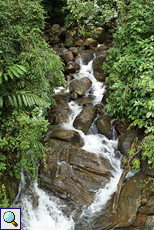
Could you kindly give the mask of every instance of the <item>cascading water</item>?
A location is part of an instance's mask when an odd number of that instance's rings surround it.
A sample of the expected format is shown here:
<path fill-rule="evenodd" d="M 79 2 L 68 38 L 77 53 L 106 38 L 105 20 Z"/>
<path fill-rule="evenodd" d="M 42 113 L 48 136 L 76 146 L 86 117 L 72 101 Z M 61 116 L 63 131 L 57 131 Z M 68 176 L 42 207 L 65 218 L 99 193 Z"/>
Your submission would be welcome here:
<path fill-rule="evenodd" d="M 57 230 L 72 230 L 76 229 L 74 220 L 73 219 L 73 213 L 71 217 L 67 217 L 62 210 L 63 206 L 59 202 L 57 198 L 46 193 L 38 187 L 37 182 L 35 182 L 31 188 L 32 192 L 37 198 L 37 205 L 34 207 L 32 200 L 32 194 L 24 193 L 24 187 L 26 187 L 26 183 L 22 174 L 21 185 L 19 191 L 19 193 L 15 201 L 16 207 L 21 207 L 22 211 L 22 229 L 27 230 L 50 230 L 48 229 Z M 120 159 L 115 157 L 115 148 L 117 148 L 117 140 L 110 140 L 102 134 L 98 134 L 97 129 L 95 126 L 95 120 L 93 123 L 91 128 L 86 136 L 81 130 L 77 130 L 73 126 L 73 122 L 75 118 L 82 110 L 82 106 L 77 105 L 74 101 L 69 102 L 69 106 L 72 111 L 70 118 L 68 122 L 62 125 L 63 128 L 71 130 L 75 130 L 80 134 L 84 141 L 83 149 L 89 152 L 94 153 L 99 156 L 102 156 L 108 160 L 112 166 L 113 171 L 111 172 L 112 176 L 109 183 L 105 187 L 100 189 L 96 192 L 96 196 L 94 202 L 87 208 L 83 208 L 82 214 L 80 215 L 79 219 L 85 217 L 90 217 L 97 213 L 104 208 L 107 202 L 111 196 L 116 190 L 117 184 L 119 179 L 122 172 L 120 165 Z M 105 88 L 102 83 L 97 81 L 94 76 L 92 66 L 94 61 L 91 61 L 85 66 L 80 58 L 77 63 L 80 63 L 81 68 L 79 74 L 75 75 L 74 78 L 87 77 L 92 81 L 92 88 L 86 93 L 88 97 L 91 93 L 94 99 L 93 102 L 94 105 L 101 104 L 102 99 Z M 85 228 L 87 230 L 90 228 Z"/>

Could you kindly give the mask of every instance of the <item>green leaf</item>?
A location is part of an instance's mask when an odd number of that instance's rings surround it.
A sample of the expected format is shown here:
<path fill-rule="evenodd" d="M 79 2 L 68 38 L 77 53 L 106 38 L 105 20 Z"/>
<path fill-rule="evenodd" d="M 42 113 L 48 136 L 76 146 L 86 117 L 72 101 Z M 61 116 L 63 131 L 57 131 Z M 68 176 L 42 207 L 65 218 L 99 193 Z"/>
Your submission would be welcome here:
<path fill-rule="evenodd" d="M 21 96 L 19 95 L 17 95 L 18 103 L 20 107 L 22 107 L 22 103 Z"/>
<path fill-rule="evenodd" d="M 13 69 L 11 69 L 14 75 L 18 78 L 20 78 L 20 76 L 16 70 L 12 68 Z"/>
<path fill-rule="evenodd" d="M 22 98 L 25 105 L 26 106 L 29 104 L 27 103 L 25 95 L 22 95 Z"/>
<path fill-rule="evenodd" d="M 22 71 L 26 73 L 27 71 L 25 67 L 21 65 L 15 65 L 22 70 Z"/>
<path fill-rule="evenodd" d="M 14 78 L 12 72 L 12 70 L 11 72 L 9 69 L 8 74 L 13 81 Z"/>
<path fill-rule="evenodd" d="M 3 75 L 5 80 L 7 81 L 8 79 L 7 73 L 3 73 L 5 74 Z"/>
<path fill-rule="evenodd" d="M 1 95 L 0 100 L 0 107 L 3 107 L 3 97 Z"/>
<path fill-rule="evenodd" d="M 8 99 L 11 105 L 14 107 L 14 103 L 11 97 L 12 96 L 8 96 Z"/>
<path fill-rule="evenodd" d="M 16 95 L 13 95 L 13 99 L 14 105 L 17 109 L 18 106 L 17 100 L 15 96 Z"/>

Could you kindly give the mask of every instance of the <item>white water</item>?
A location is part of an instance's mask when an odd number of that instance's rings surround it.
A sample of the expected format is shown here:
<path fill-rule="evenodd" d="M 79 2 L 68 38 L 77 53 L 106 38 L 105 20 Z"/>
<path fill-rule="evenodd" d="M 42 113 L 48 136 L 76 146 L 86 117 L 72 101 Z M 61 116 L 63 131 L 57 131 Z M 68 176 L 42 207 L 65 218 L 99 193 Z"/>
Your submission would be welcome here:
<path fill-rule="evenodd" d="M 32 204 L 31 195 L 23 195 L 23 189 L 25 185 L 24 177 L 22 175 L 21 187 L 20 185 L 19 194 L 16 199 L 16 206 L 20 206 L 22 210 L 22 224 L 24 230 L 75 230 L 75 224 L 73 220 L 73 215 L 69 218 L 65 216 L 61 209 L 63 208 L 56 197 L 50 195 L 39 189 L 35 181 L 33 189 L 34 195 L 38 197 L 38 205 L 35 209 Z M 116 190 L 117 184 L 119 179 L 122 172 L 120 168 L 120 159 L 115 157 L 114 149 L 117 148 L 117 140 L 109 140 L 104 136 L 96 132 L 93 135 L 91 131 L 86 136 L 81 130 L 77 130 L 73 127 L 73 122 L 75 118 L 82 110 L 82 106 L 78 106 L 75 102 L 71 101 L 69 105 L 72 111 L 72 113 L 68 122 L 63 124 L 63 128 L 75 130 L 80 134 L 84 141 L 83 149 L 89 152 L 91 152 L 104 157 L 109 161 L 113 168 L 112 177 L 109 183 L 102 190 L 102 188 L 97 191 L 95 201 L 87 208 L 83 209 L 81 217 L 85 215 L 89 216 L 103 209 L 111 196 Z M 87 91 L 87 95 L 91 94 L 91 90 L 94 97 L 93 104 L 101 104 L 101 102 L 105 88 L 102 83 L 97 81 L 93 75 L 92 65 L 94 61 L 90 61 L 88 65 L 83 65 L 82 60 L 80 59 L 77 61 L 81 64 L 81 68 L 79 74 L 75 75 L 75 78 L 89 77 L 92 82 L 92 86 L 90 91 Z M 18 198 L 21 201 L 18 205 Z M 22 193 L 22 198 L 19 198 Z M 95 126 L 95 124 L 92 125 Z"/>

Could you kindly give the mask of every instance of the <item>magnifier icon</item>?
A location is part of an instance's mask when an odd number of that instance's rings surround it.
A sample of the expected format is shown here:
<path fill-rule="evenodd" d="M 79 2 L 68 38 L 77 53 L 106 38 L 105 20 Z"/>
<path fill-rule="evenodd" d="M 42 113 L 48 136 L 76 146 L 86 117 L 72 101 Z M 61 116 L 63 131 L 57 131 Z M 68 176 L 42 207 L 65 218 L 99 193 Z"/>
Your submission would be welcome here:
<path fill-rule="evenodd" d="M 12 223 L 16 228 L 18 225 L 15 221 L 15 216 L 13 212 L 9 211 L 8 211 L 4 213 L 3 217 L 4 221 L 8 223 Z"/>

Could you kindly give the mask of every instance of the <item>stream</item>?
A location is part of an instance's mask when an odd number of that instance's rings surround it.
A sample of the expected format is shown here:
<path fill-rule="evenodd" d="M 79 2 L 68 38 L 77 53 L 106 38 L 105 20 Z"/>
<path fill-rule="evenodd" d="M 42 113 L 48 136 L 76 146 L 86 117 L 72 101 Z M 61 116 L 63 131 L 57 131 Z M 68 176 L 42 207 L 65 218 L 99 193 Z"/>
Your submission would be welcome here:
<path fill-rule="evenodd" d="M 94 121 L 86 135 L 80 130 L 76 130 L 73 126 L 73 122 L 75 118 L 81 111 L 83 107 L 78 105 L 73 101 L 69 102 L 69 106 L 72 112 L 67 123 L 63 123 L 62 126 L 64 129 L 73 130 L 77 131 L 80 134 L 84 141 L 84 145 L 82 148 L 87 151 L 95 154 L 99 156 L 101 155 L 109 161 L 111 165 L 114 170 L 110 172 L 112 175 L 110 181 L 104 188 L 100 188 L 96 193 L 94 202 L 88 207 L 83 207 L 81 213 L 76 218 L 76 212 L 74 211 L 69 217 L 64 214 L 63 210 L 65 205 L 60 203 L 60 199 L 44 191 L 39 188 L 37 182 L 35 182 L 32 184 L 30 189 L 36 197 L 36 202 L 35 209 L 32 203 L 31 194 L 25 193 L 24 192 L 27 185 L 25 176 L 22 172 L 21 181 L 18 194 L 14 203 L 17 207 L 21 207 L 22 213 L 22 229 L 25 230 L 100 230 L 95 225 L 95 216 L 98 216 L 98 214 L 105 212 L 105 207 L 112 194 L 116 191 L 117 185 L 123 169 L 120 168 L 121 163 L 121 159 L 115 156 L 115 151 L 114 151 L 117 147 L 118 142 L 114 128 L 112 129 L 114 138 L 110 140 L 106 137 L 98 132 L 97 128 Z M 86 65 L 83 64 L 80 57 L 77 61 L 80 65 L 80 69 L 79 73 L 74 75 L 74 78 L 88 77 L 92 82 L 92 87 L 86 92 L 86 96 L 93 96 L 93 105 L 102 104 L 102 98 L 105 91 L 105 87 L 102 82 L 98 82 L 95 78 L 93 74 L 93 61 L 91 61 Z"/>

